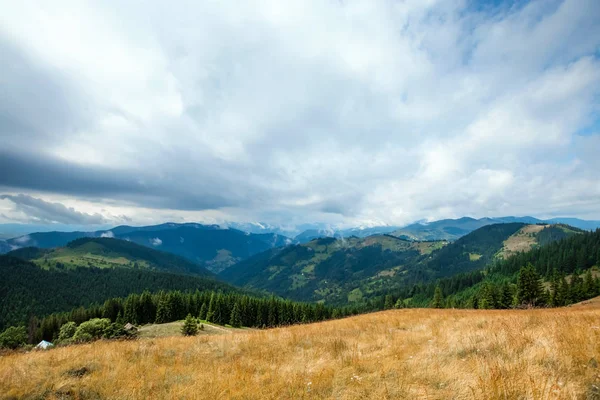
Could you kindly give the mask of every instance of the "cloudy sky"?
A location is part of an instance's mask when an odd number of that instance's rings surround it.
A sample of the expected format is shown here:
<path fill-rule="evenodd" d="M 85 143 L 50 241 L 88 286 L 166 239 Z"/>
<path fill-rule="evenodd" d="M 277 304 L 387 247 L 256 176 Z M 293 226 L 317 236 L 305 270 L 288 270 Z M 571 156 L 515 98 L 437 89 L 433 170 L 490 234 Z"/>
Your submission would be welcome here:
<path fill-rule="evenodd" d="M 340 225 L 401 224 L 424 218 L 514 215 L 600 217 L 600 4 L 599 0 L 531 1 L 403 0 L 125 1 L 0 1 L 0 223 L 21 223 L 86 225 L 141 224 L 169 221 L 260 221 L 289 224 L 317 221 Z"/>

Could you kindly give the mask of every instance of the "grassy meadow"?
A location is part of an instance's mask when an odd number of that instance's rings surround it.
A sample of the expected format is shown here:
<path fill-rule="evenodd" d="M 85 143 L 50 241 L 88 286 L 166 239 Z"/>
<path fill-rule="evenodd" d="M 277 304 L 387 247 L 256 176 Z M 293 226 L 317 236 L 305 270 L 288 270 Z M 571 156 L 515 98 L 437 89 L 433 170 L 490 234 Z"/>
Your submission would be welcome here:
<path fill-rule="evenodd" d="M 357 399 L 600 399 L 600 301 L 594 300 L 570 307 L 559 309 L 488 311 L 416 309 L 393 310 L 320 323 L 257 331 L 240 330 L 229 334 L 202 335 L 189 338 L 178 336 L 120 342 L 100 342 L 26 353 L 13 353 L 0 356 L 0 397 L 7 399 Z"/>

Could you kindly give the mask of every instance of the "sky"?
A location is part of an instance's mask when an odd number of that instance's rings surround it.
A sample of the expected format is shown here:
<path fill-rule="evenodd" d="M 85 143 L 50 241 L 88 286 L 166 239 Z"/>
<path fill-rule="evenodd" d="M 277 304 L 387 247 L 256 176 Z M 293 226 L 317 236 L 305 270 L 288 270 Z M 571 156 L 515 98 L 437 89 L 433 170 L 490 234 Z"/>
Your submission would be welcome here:
<path fill-rule="evenodd" d="M 317 221 L 338 226 L 401 225 L 423 219 L 516 215 L 561 216 L 600 219 L 600 4 L 597 0 L 533 1 L 387 0 L 127 1 L 0 1 L 0 222 L 84 227 L 190 221 L 210 223 L 262 221 L 283 226 Z"/>

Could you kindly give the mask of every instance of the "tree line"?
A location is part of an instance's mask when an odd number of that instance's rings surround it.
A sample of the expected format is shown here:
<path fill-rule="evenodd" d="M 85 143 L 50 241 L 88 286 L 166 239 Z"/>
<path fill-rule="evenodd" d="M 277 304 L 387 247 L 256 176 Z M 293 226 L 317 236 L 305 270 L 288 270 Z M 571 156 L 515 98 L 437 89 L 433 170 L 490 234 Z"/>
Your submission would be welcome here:
<path fill-rule="evenodd" d="M 425 284 L 418 284 L 403 288 L 387 295 L 384 303 L 398 307 L 431 307 L 501 309 L 525 306 L 540 306 L 557 307 L 571 304 L 600 295 L 600 277 L 593 274 L 591 268 L 595 265 L 600 267 L 600 229 L 592 232 L 585 232 L 567 237 L 530 250 L 513 255 L 504 260 L 499 259 L 485 269 L 456 275 Z M 523 293 L 534 293 L 527 296 Z"/>
<path fill-rule="evenodd" d="M 187 275 L 182 275 L 165 272 L 128 268 L 109 268 L 81 267 L 70 270 L 56 269 L 45 270 L 30 262 L 14 257 L 0 255 L 0 331 L 11 325 L 25 324 L 31 315 L 42 316 L 57 312 L 65 312 L 80 306 L 85 307 L 100 303 L 111 297 L 124 297 L 131 293 L 142 293 L 145 289 L 155 292 L 162 290 L 171 290 L 192 291 L 196 289 L 228 292 L 232 291 L 241 292 L 241 290 L 212 278 Z"/>
<path fill-rule="evenodd" d="M 28 343 L 36 343 L 43 339 L 49 341 L 57 339 L 61 328 L 64 324 L 72 322 L 77 325 L 95 318 L 104 318 L 112 323 L 141 325 L 151 323 L 164 323 L 182 320 L 189 314 L 199 319 L 221 325 L 230 325 L 234 327 L 243 327 L 264 328 L 321 321 L 357 314 L 363 310 L 355 307 L 334 308 L 318 303 L 300 303 L 273 297 L 259 298 L 243 294 L 208 291 L 183 292 L 179 291 L 162 291 L 153 294 L 148 291 L 138 294 L 131 294 L 124 298 L 110 298 L 101 305 L 93 305 L 87 308 L 81 307 L 68 312 L 52 314 L 42 318 L 32 317 L 27 326 Z"/>

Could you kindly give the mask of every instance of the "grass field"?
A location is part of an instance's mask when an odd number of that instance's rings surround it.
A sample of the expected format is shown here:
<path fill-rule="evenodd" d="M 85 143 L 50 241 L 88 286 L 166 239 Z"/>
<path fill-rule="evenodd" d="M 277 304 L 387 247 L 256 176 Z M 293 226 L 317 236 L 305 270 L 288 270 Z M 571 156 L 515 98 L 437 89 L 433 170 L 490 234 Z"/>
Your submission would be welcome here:
<path fill-rule="evenodd" d="M 38 352 L 8 354 L 0 358 L 0 397 L 20 399 L 61 398 L 76 399 L 413 399 L 600 399 L 600 300 L 596 300 L 568 308 L 541 310 L 452 310 L 412 309 L 387 311 L 327 322 L 259 331 L 241 331 L 224 335 L 204 335 L 190 338 L 171 337 L 123 342 L 99 342 Z"/>
<path fill-rule="evenodd" d="M 175 322 L 160 324 L 150 324 L 140 327 L 139 332 L 139 338 L 156 338 L 176 336 L 182 336 L 181 329 L 183 325 L 183 321 L 177 321 Z M 215 325 L 204 321 L 201 322 L 205 329 L 199 331 L 197 335 L 209 335 L 230 334 L 236 332 L 242 331 L 244 330 Z"/>

